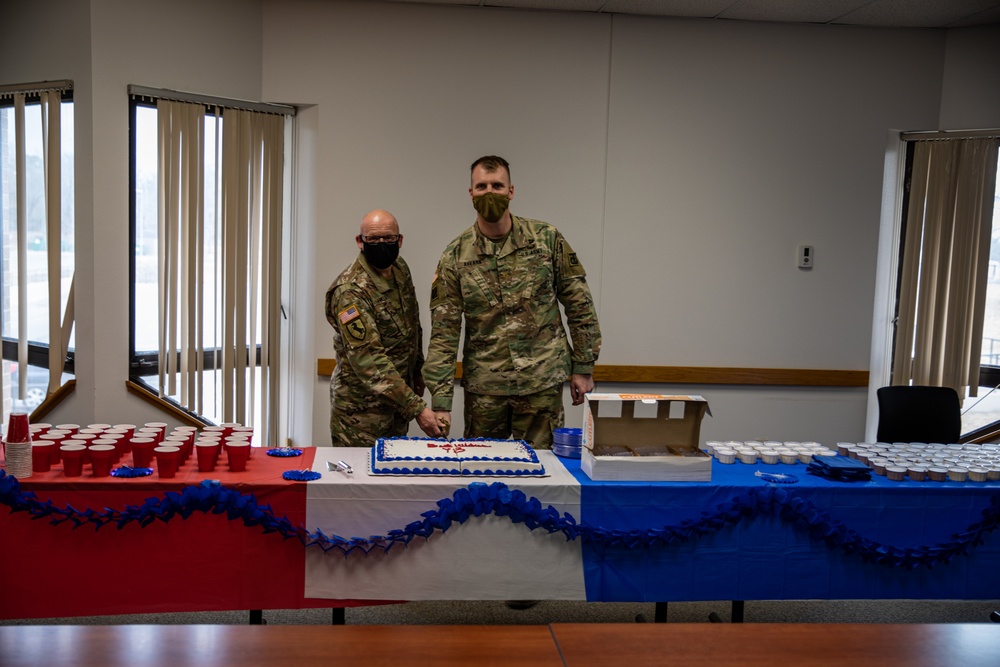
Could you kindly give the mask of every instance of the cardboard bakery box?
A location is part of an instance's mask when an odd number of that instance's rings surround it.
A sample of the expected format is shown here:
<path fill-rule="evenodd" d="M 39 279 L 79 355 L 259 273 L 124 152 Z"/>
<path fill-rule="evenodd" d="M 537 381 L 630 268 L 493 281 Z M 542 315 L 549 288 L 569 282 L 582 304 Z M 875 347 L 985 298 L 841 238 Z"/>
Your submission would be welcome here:
<path fill-rule="evenodd" d="M 712 457 L 699 448 L 701 423 L 705 414 L 711 414 L 706 400 L 702 396 L 689 395 L 592 393 L 587 395 L 584 406 L 583 443 L 580 468 L 593 480 L 606 481 L 628 480 L 635 481 L 711 481 Z"/>

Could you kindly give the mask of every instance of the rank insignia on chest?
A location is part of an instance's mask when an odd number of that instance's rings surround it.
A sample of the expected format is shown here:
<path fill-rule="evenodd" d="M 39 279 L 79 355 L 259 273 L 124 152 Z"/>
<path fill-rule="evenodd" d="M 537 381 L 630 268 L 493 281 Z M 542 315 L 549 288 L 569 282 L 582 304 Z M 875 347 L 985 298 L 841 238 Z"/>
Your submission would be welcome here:
<path fill-rule="evenodd" d="M 346 324 L 359 317 L 360 313 L 355 305 L 352 305 L 341 311 L 338 315 L 339 319 L 342 324 Z"/>

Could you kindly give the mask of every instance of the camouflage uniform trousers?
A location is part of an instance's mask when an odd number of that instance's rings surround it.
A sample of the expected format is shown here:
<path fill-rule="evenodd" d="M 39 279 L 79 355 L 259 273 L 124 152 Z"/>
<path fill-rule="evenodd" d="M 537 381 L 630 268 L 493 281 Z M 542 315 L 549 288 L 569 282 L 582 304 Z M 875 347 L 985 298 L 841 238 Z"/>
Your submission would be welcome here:
<path fill-rule="evenodd" d="M 337 447 L 372 447 L 378 438 L 405 436 L 407 434 L 409 421 L 396 412 L 365 411 L 349 413 L 335 409 L 331 413 L 330 427 L 332 446 Z"/>
<path fill-rule="evenodd" d="M 464 395 L 465 438 L 522 439 L 537 449 L 549 449 L 553 441 L 553 430 L 564 425 L 563 386 L 559 384 L 535 393 L 522 396 L 496 396 L 470 393 L 467 389 Z"/>

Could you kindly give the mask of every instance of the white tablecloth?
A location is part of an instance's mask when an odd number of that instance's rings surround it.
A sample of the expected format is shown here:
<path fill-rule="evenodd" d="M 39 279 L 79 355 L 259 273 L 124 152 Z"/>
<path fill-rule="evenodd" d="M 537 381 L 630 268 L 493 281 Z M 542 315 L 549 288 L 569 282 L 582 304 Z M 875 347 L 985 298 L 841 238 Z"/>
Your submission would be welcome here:
<path fill-rule="evenodd" d="M 429 539 L 415 538 L 408 546 L 396 545 L 387 553 L 377 549 L 366 555 L 356 552 L 346 557 L 336 548 L 327 553 L 316 547 L 306 548 L 305 597 L 316 598 L 388 600 L 531 599 L 586 599 L 580 541 L 567 542 L 562 533 L 548 535 L 539 529 L 531 531 L 523 524 L 515 524 L 507 517 L 488 515 L 453 525 L 445 534 L 437 533 Z M 313 469 L 324 476 L 307 486 L 307 529 L 345 537 L 383 535 L 420 519 L 423 512 L 436 509 L 438 500 L 451 497 L 455 491 L 477 480 L 488 484 L 497 480 L 573 517 L 580 517 L 580 485 L 549 450 L 537 452 L 549 476 L 529 479 L 494 477 L 471 479 L 448 477 L 423 478 L 368 475 L 368 448 L 317 448 Z M 355 468 L 352 475 L 327 471 L 327 461 L 344 460 Z"/>

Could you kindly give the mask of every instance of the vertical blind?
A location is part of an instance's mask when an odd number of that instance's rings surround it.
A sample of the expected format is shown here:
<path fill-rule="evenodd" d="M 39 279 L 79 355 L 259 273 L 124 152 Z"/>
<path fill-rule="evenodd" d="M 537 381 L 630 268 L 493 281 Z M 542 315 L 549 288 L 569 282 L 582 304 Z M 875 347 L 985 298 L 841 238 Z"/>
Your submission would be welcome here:
<path fill-rule="evenodd" d="M 0 98 L 12 98 L 14 117 L 13 139 L 15 179 L 13 205 L 16 222 L 17 312 L 17 359 L 19 371 L 16 393 L 20 400 L 26 399 L 28 372 L 28 258 L 26 136 L 25 108 L 29 97 L 38 99 L 41 113 L 42 155 L 43 167 L 48 307 L 49 373 L 47 393 L 51 394 L 60 388 L 74 321 L 73 279 L 71 280 L 66 307 L 62 310 L 62 175 L 61 107 L 64 93 L 72 88 L 72 81 L 50 82 L 4 86 L 0 89 Z M 0 405 L 3 401 L 3 389 L 0 383 Z"/>
<path fill-rule="evenodd" d="M 913 147 L 913 162 L 909 203 L 906 213 L 897 325 L 894 347 L 892 385 L 911 384 L 954 387 L 960 396 L 975 396 L 978 387 L 998 150 L 998 139 L 993 137 L 916 141 Z"/>
<path fill-rule="evenodd" d="M 220 171 L 214 220 L 205 221 L 204 177 L 206 105 L 158 98 L 159 204 L 159 396 L 176 395 L 183 408 L 201 414 L 204 410 L 206 339 L 219 342 L 213 349 L 220 414 L 224 422 L 255 423 L 254 407 L 259 401 L 263 414 L 259 415 L 268 442 L 277 442 L 278 373 L 282 191 L 285 117 L 281 115 L 234 108 L 216 109 L 214 122 L 223 129 L 215 134 L 214 154 Z M 214 286 L 215 293 L 206 296 L 203 285 Z M 259 347 L 259 372 L 256 361 Z"/>

